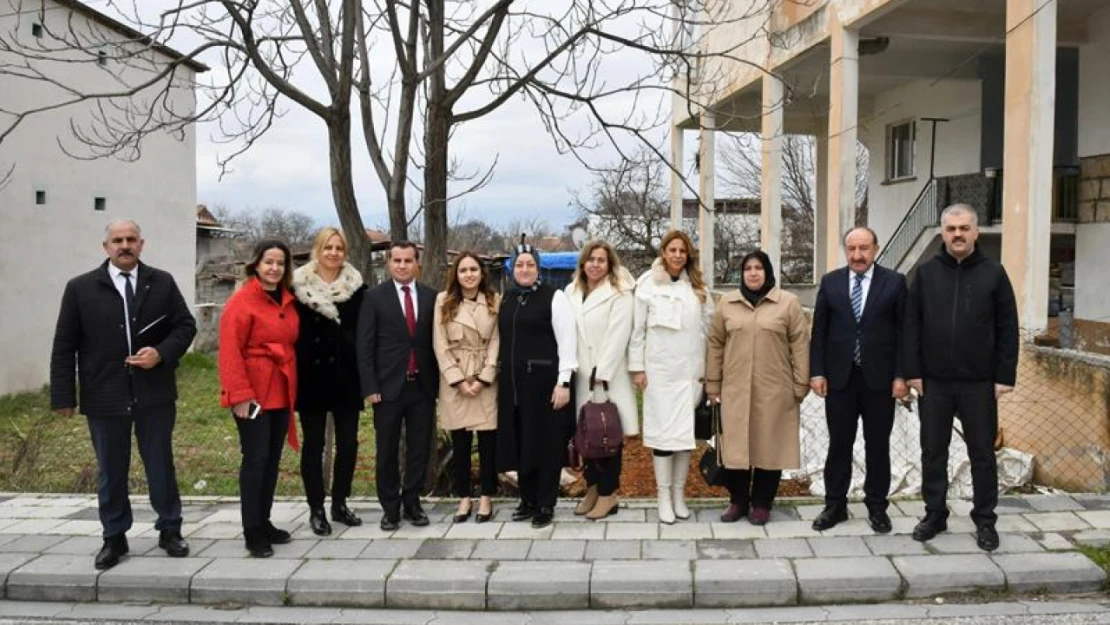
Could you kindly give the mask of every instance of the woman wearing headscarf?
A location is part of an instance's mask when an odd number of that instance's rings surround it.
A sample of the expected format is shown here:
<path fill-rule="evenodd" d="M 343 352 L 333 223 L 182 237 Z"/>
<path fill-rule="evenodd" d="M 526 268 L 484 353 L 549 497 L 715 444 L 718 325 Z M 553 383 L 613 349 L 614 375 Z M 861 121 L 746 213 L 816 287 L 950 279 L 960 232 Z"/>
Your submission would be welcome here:
<path fill-rule="evenodd" d="M 303 434 L 303 445 L 300 468 L 310 512 L 309 525 L 315 535 L 331 535 L 332 529 L 324 510 L 325 493 L 323 467 L 327 414 L 331 412 L 334 425 L 336 450 L 331 489 L 331 515 L 333 520 L 349 526 L 361 526 L 361 520 L 346 506 L 351 490 L 357 457 L 359 416 L 365 405 L 360 391 L 355 348 L 356 324 L 365 287 L 361 274 L 347 261 L 347 242 L 342 232 L 332 226 L 321 230 L 315 238 L 310 261 L 293 272 L 293 285 L 300 322 L 300 334 L 296 345 L 299 386 L 296 402 Z"/>
<path fill-rule="evenodd" d="M 571 376 L 577 367 L 574 313 L 565 293 L 543 283 L 540 277 L 540 253 L 523 241 L 515 250 L 510 265 L 514 284 L 503 300 L 499 313 L 500 352 L 499 363 L 497 462 L 500 471 L 517 471 L 521 500 L 512 517 L 513 521 L 531 520 L 532 527 L 541 528 L 551 524 L 558 495 L 559 482 L 568 439 L 573 435 L 574 416 L 571 398 Z"/>
<path fill-rule="evenodd" d="M 754 526 L 767 523 L 783 470 L 799 467 L 799 407 L 809 390 L 809 326 L 796 296 L 777 287 L 770 259 L 763 251 L 755 251 L 746 255 L 741 263 L 743 275 L 740 289 L 721 298 L 714 315 L 709 335 L 706 363 L 706 389 L 711 400 L 721 403 L 722 432 L 718 437 L 718 453 L 724 467 L 731 504 L 720 519 L 724 522 L 734 522 L 747 515 Z"/>
<path fill-rule="evenodd" d="M 653 450 L 653 463 L 658 492 L 658 512 L 660 521 L 668 525 L 691 516 L 684 500 L 684 491 L 692 451 L 695 447 L 693 410 L 702 397 L 706 334 L 713 312 L 713 303 L 700 271 L 698 252 L 687 235 L 680 231 L 671 231 L 662 238 L 660 256 L 637 282 L 635 293 L 634 324 L 629 346 L 628 360 L 634 383 L 643 391 L 643 445 Z"/>
<path fill-rule="evenodd" d="M 624 436 L 633 436 L 639 433 L 635 392 L 628 369 L 627 350 L 632 328 L 634 283 L 611 246 L 603 241 L 591 241 L 584 246 L 579 256 L 575 279 L 564 289 L 574 310 L 578 341 L 577 350 L 580 372 L 576 377 L 575 390 L 577 411 L 593 396 L 606 397 L 617 407 Z M 602 519 L 618 511 L 618 499 L 615 491 L 619 490 L 622 457 L 620 451 L 611 457 L 586 461 L 584 470 L 588 491 L 575 510 L 575 515 L 583 515 L 592 520 Z M 594 387 L 590 388 L 591 376 L 595 379 Z"/>
<path fill-rule="evenodd" d="M 439 389 L 439 414 L 441 427 L 451 433 L 454 489 L 460 500 L 453 522 L 467 522 L 473 510 L 471 498 L 471 460 L 473 439 L 476 433 L 478 441 L 480 498 L 476 521 L 483 524 L 493 516 L 492 498 L 497 491 L 497 478 L 494 461 L 497 421 L 497 392 L 496 383 L 499 348 L 498 317 L 500 298 L 490 285 L 487 267 L 474 252 L 461 252 L 448 271 L 446 290 L 437 296 L 434 315 L 433 343 L 441 378 Z"/>

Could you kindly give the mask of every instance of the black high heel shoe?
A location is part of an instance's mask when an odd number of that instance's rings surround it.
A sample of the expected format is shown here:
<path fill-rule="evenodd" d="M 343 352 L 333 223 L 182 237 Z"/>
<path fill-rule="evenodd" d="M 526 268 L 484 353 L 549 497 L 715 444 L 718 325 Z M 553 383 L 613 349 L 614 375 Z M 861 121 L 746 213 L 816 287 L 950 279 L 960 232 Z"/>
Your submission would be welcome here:
<path fill-rule="evenodd" d="M 475 516 L 476 523 L 485 523 L 491 520 L 494 515 L 495 511 L 492 503 L 491 503 L 489 512 L 484 514 L 479 512 Z"/>
<path fill-rule="evenodd" d="M 473 504 L 472 502 L 465 513 L 458 513 L 454 515 L 452 519 L 454 523 L 464 523 L 469 520 L 473 510 Z"/>

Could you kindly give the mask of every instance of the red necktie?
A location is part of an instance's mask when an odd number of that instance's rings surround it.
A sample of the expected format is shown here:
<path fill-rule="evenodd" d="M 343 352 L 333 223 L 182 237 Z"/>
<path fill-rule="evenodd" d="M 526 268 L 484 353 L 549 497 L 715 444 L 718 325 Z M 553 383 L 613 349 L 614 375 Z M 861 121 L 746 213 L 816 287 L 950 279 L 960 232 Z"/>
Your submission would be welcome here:
<path fill-rule="evenodd" d="M 415 337 L 416 329 L 416 320 L 413 301 L 410 288 L 407 284 L 401 287 L 404 294 L 404 310 L 407 328 L 411 337 Z M 407 371 L 408 374 L 415 374 L 417 370 L 415 351 L 410 349 Z"/>

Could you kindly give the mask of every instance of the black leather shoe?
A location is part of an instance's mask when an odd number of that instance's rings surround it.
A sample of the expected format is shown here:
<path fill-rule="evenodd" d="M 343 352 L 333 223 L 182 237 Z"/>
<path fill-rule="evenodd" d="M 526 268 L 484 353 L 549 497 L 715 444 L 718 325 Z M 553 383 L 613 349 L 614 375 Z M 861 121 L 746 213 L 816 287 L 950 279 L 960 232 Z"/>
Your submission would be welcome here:
<path fill-rule="evenodd" d="M 993 525 L 982 525 L 977 528 L 976 537 L 977 546 L 981 549 L 988 552 L 995 551 L 999 546 L 999 537 Z"/>
<path fill-rule="evenodd" d="M 411 506 L 404 507 L 402 514 L 402 518 L 409 521 L 413 526 L 420 527 L 426 526 L 430 524 L 430 520 L 418 502 Z"/>
<path fill-rule="evenodd" d="M 105 538 L 103 546 L 95 558 L 94 565 L 96 569 L 103 570 L 111 568 L 118 564 L 123 556 L 129 552 L 129 546 L 125 534 L 120 534 L 112 537 Z"/>
<path fill-rule="evenodd" d="M 545 527 L 551 524 L 553 520 L 553 509 L 549 508 L 539 508 L 532 517 L 531 522 L 531 526 L 536 529 Z"/>
<path fill-rule="evenodd" d="M 332 505 L 331 511 L 332 519 L 337 522 L 353 527 L 362 525 L 362 520 L 351 511 L 346 504 Z"/>
<path fill-rule="evenodd" d="M 456 513 L 452 518 L 453 523 L 463 523 L 469 520 L 473 510 L 473 503 L 467 509 L 465 513 Z"/>
<path fill-rule="evenodd" d="M 400 528 L 400 519 L 394 514 L 383 514 L 379 525 L 381 530 L 387 532 L 391 532 Z"/>
<path fill-rule="evenodd" d="M 266 521 L 260 529 L 263 535 L 271 545 L 276 544 L 288 544 L 292 539 L 291 534 L 287 531 L 275 527 L 270 521 Z"/>
<path fill-rule="evenodd" d="M 871 509 L 868 515 L 868 524 L 874 532 L 881 534 L 886 534 L 892 532 L 892 524 L 890 518 L 885 510 L 875 509 Z"/>
<path fill-rule="evenodd" d="M 256 528 L 246 529 L 244 531 L 245 546 L 251 556 L 257 558 L 267 558 L 273 556 L 274 552 L 270 540 L 267 538 L 264 526 Z"/>
<path fill-rule="evenodd" d="M 323 508 L 318 508 L 310 511 L 309 521 L 311 530 L 315 535 L 324 536 L 332 535 L 332 527 L 328 521 Z"/>
<path fill-rule="evenodd" d="M 485 523 L 490 521 L 493 517 L 495 512 L 493 504 L 491 502 L 489 512 L 484 514 L 479 512 L 475 515 L 475 519 L 476 523 Z"/>
<path fill-rule="evenodd" d="M 516 522 L 528 520 L 532 518 L 536 515 L 536 509 L 533 505 L 523 502 L 514 510 L 511 519 L 512 521 Z"/>
<path fill-rule="evenodd" d="M 812 529 L 819 531 L 825 531 L 848 519 L 848 516 L 846 508 L 827 506 L 815 519 L 812 524 Z"/>
<path fill-rule="evenodd" d="M 938 534 L 947 530 L 946 516 L 938 513 L 932 513 L 926 515 L 914 528 L 912 536 L 914 540 L 921 542 L 928 541 Z"/>
<path fill-rule="evenodd" d="M 179 528 L 162 530 L 159 535 L 158 546 L 164 550 L 170 557 L 186 557 L 189 553 L 189 546 L 182 536 Z"/>

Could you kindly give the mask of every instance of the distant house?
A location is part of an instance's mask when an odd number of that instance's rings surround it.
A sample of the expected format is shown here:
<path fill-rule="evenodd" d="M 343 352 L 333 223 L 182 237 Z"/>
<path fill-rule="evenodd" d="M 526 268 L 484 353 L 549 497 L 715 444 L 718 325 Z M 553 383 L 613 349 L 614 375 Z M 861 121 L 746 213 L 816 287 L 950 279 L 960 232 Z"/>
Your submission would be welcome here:
<path fill-rule="evenodd" d="M 194 298 L 196 177 L 195 129 L 187 125 L 168 133 L 154 133 L 144 138 L 141 153 L 133 162 L 112 158 L 81 160 L 68 157 L 59 144 L 79 150 L 71 136 L 71 123 L 80 125 L 101 107 L 110 109 L 118 103 L 89 100 L 29 116 L 4 139 L 0 153 L 0 178 L 11 175 L 0 187 L 0 204 L 4 213 L 4 226 L 0 231 L 0 265 L 5 271 L 5 294 L 0 300 L 0 354 L 0 394 L 39 388 L 47 382 L 56 315 L 65 284 L 70 278 L 94 268 L 106 258 L 101 246 L 105 224 L 119 217 L 139 222 L 146 245 L 142 260 L 172 273 L 188 302 Z M 58 85 L 17 75 L 25 60 L 6 46 L 0 48 L 0 66 L 8 67 L 0 81 L 1 132 L 9 129 L 11 114 L 61 104 L 71 96 L 57 85 L 109 91 L 149 80 L 171 63 L 178 63 L 168 95 L 176 111 L 186 115 L 195 109 L 194 80 L 206 67 L 166 47 L 145 40 L 142 35 L 85 4 L 71 0 L 0 0 L 0 30 L 8 44 L 42 52 L 34 66 Z M 147 68 L 134 63 L 124 67 L 107 53 L 90 57 L 75 53 L 63 60 L 52 60 L 54 51 L 67 45 L 54 34 L 71 32 L 85 33 L 100 40 L 145 47 Z"/>

